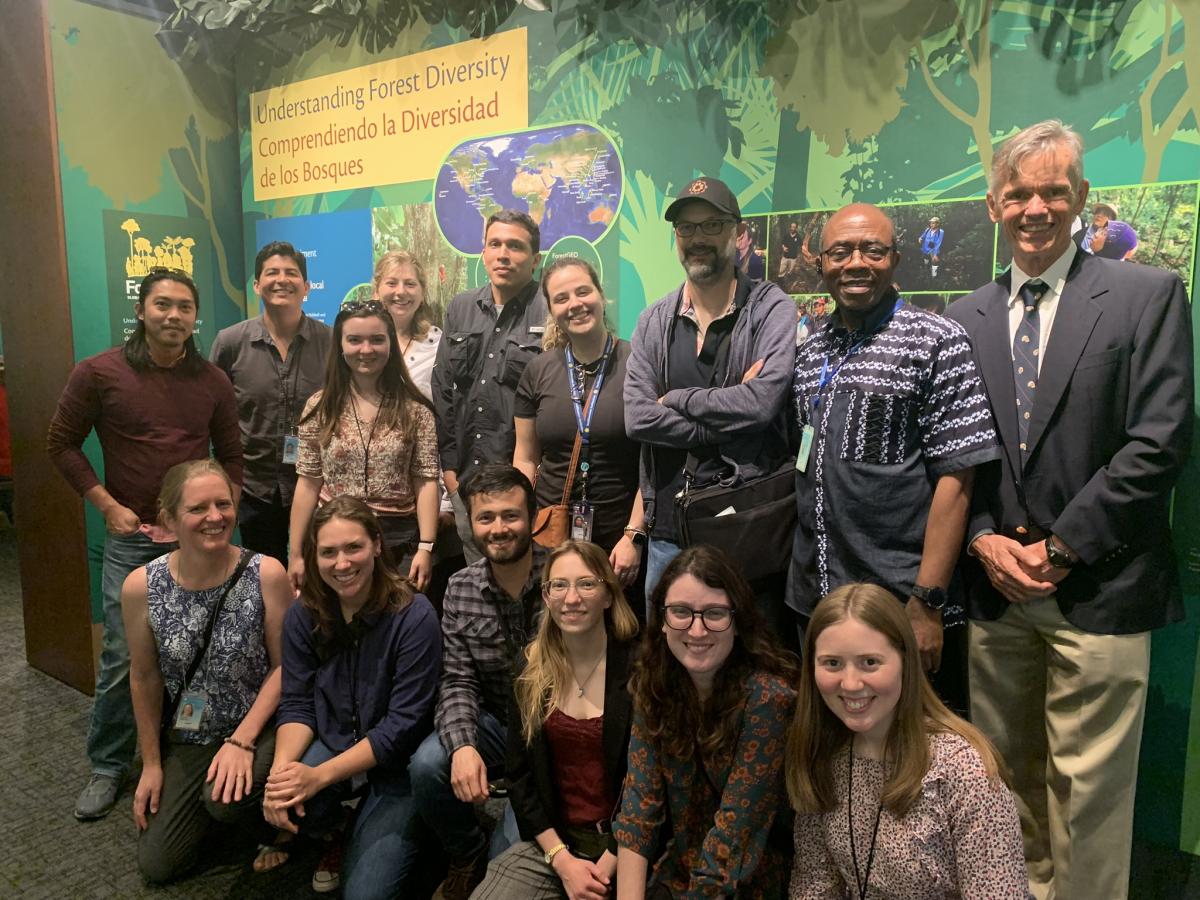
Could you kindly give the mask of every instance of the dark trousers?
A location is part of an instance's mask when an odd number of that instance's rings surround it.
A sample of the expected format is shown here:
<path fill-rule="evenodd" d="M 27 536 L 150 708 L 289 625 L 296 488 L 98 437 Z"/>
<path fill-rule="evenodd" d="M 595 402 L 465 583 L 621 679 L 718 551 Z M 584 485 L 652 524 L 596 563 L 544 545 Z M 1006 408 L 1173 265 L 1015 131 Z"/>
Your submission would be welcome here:
<path fill-rule="evenodd" d="M 257 742 L 253 765 L 253 786 L 250 794 L 238 802 L 227 804 L 211 799 L 212 785 L 206 781 L 207 770 L 222 744 L 202 745 L 162 743 L 163 782 L 158 812 L 150 815 L 147 829 L 139 836 L 137 848 L 138 869 L 149 883 L 162 883 L 181 877 L 198 862 L 209 829 L 217 823 L 251 825 L 262 823 L 262 793 L 274 755 L 274 730 L 263 733 Z"/>
<path fill-rule="evenodd" d="M 286 567 L 288 558 L 290 504 L 284 504 L 277 488 L 272 498 L 267 501 L 243 491 L 239 504 L 239 525 L 242 547 L 275 558 Z"/>

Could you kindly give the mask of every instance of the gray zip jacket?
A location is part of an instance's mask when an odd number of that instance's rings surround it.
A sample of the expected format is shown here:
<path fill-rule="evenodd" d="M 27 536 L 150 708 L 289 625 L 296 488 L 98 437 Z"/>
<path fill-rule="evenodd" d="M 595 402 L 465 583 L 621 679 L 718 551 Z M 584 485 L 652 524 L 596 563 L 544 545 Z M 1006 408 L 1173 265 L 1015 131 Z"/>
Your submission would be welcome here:
<path fill-rule="evenodd" d="M 642 312 L 634 332 L 624 388 L 626 430 L 630 438 L 642 444 L 640 485 L 648 516 L 653 514 L 655 497 L 650 473 L 652 447 L 658 446 L 682 449 L 715 445 L 721 457 L 734 468 L 732 481 L 753 479 L 776 469 L 789 453 L 787 434 L 787 401 L 791 394 L 795 361 L 796 312 L 794 302 L 775 283 L 765 282 L 753 286 L 731 334 L 726 375 L 721 386 L 677 388 L 665 392 L 669 327 L 679 305 L 682 289 L 675 289 Z M 752 380 L 742 385 L 743 374 L 759 359 L 765 360 L 763 370 Z"/>

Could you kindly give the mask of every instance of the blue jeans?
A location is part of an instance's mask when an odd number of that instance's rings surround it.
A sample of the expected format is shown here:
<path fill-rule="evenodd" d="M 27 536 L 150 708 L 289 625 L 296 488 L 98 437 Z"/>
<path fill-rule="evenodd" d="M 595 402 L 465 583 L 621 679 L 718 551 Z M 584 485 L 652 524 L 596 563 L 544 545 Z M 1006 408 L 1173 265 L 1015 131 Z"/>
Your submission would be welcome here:
<path fill-rule="evenodd" d="M 646 614 L 648 623 L 650 617 L 653 592 L 665 569 L 669 564 L 682 550 L 680 546 L 672 542 L 651 537 L 647 543 L 646 580 L 645 592 L 646 598 Z"/>
<path fill-rule="evenodd" d="M 413 809 L 413 799 L 407 774 L 390 774 L 369 779 L 347 839 L 341 873 L 342 897 L 346 900 L 369 900 L 402 896 L 418 855 L 408 837 L 408 825 Z M 327 788 L 305 803 L 305 817 L 293 818 L 305 833 L 321 834 L 337 827 L 342 801 L 354 796 L 350 783 L 345 781 Z M 301 761 L 306 765 L 315 767 L 337 755 L 320 741 L 313 741 Z"/>
<path fill-rule="evenodd" d="M 106 537 L 102 563 L 101 588 L 103 599 L 103 638 L 90 725 L 87 740 L 87 752 L 93 773 L 119 778 L 131 767 L 136 743 L 136 728 L 132 708 L 129 681 L 129 654 L 121 611 L 120 592 L 126 576 L 139 567 L 174 549 L 176 545 L 155 543 L 143 534 L 119 535 L 109 533 Z"/>
<path fill-rule="evenodd" d="M 450 760 L 436 731 L 424 740 L 411 759 L 409 770 L 416 807 L 425 823 L 434 831 L 448 855 L 457 860 L 473 857 L 487 846 L 485 836 L 477 821 L 472 805 L 457 800 L 450 783 Z M 477 724 L 476 748 L 487 767 L 489 780 L 493 781 L 502 771 L 505 752 L 506 728 L 491 714 L 481 711 Z M 494 833 L 489 855 L 497 855 L 508 847 L 513 829 L 505 822 Z"/>

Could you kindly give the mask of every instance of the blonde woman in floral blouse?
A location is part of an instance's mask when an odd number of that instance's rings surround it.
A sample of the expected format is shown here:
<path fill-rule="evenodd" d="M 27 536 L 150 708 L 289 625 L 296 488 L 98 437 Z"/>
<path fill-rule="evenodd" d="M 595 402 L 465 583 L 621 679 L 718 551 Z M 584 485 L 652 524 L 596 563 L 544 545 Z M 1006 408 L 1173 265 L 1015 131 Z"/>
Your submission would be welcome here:
<path fill-rule="evenodd" d="M 616 895 L 622 900 L 717 897 L 778 898 L 784 895 L 791 858 L 790 814 L 783 796 L 783 750 L 795 700 L 795 659 L 778 648 L 746 582 L 728 556 L 716 548 L 704 545 L 685 549 L 667 566 L 651 597 L 651 613 L 638 663 L 630 681 L 634 714 L 622 804 L 613 830 L 618 846 Z"/>
<path fill-rule="evenodd" d="M 788 792 L 795 810 L 795 852 L 789 900 L 1026 900 L 1028 890 L 1018 813 L 997 753 L 979 731 L 946 709 L 924 676 L 916 641 L 902 604 L 884 588 L 866 584 L 848 584 L 833 591 L 817 605 L 806 631 L 799 700 L 788 740 L 786 771 Z"/>
<path fill-rule="evenodd" d="M 356 301 L 344 304 L 336 318 L 324 389 L 311 396 L 300 419 L 297 473 L 299 477 L 291 512 L 289 576 L 297 592 L 305 579 L 302 540 L 317 504 L 345 494 L 363 499 L 379 519 L 386 543 L 399 569 L 422 591 L 431 576 L 433 543 L 436 537 L 439 498 L 437 445 L 431 402 L 415 387 L 402 358 L 393 319 L 377 301 Z"/>

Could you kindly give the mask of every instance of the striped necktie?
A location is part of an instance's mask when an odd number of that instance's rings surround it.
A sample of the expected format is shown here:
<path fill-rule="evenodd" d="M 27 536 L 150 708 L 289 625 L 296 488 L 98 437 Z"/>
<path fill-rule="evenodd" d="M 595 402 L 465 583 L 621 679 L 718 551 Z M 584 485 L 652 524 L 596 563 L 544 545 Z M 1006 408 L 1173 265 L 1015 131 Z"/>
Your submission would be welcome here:
<path fill-rule="evenodd" d="M 1024 462 L 1028 453 L 1028 433 L 1037 389 L 1040 328 L 1038 305 L 1048 287 L 1039 280 L 1030 280 L 1019 290 L 1019 297 L 1023 307 L 1023 315 L 1015 334 L 1013 344 L 1013 361 L 1020 451 Z"/>

